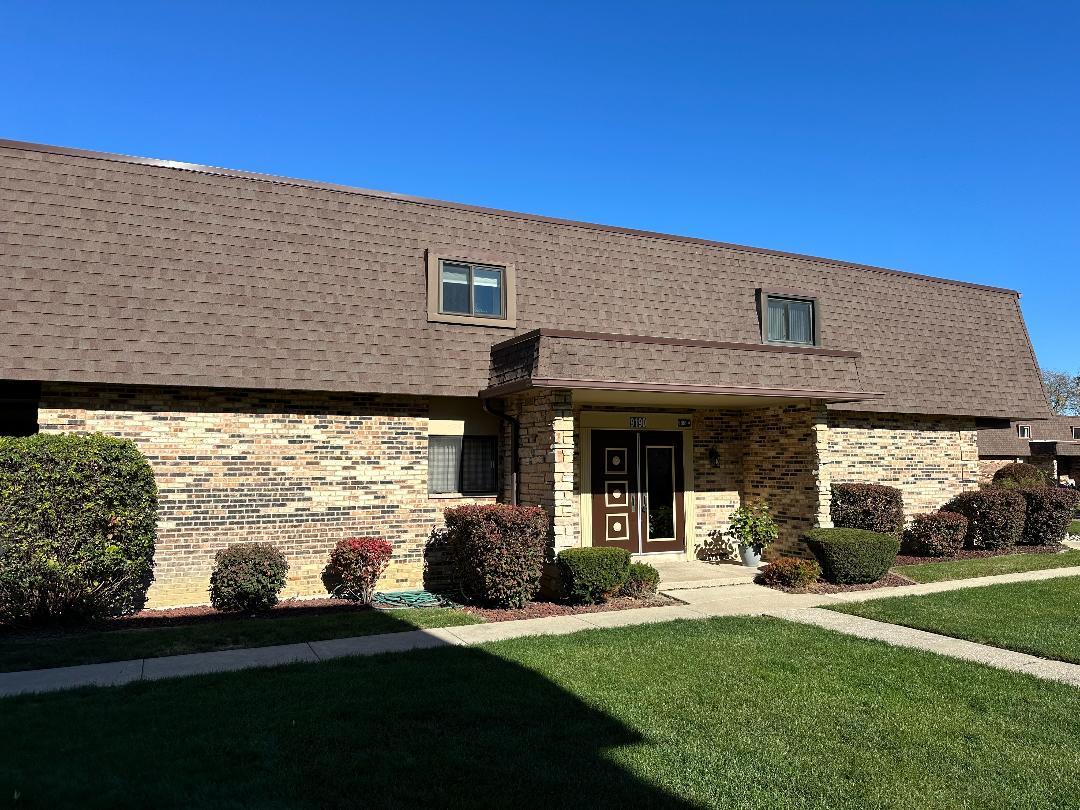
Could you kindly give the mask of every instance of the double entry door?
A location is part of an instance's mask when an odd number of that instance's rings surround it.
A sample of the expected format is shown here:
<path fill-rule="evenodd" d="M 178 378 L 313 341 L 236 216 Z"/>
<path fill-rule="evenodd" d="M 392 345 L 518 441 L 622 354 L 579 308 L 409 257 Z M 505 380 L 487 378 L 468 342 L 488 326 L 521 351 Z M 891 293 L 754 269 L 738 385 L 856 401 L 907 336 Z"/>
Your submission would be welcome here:
<path fill-rule="evenodd" d="M 624 548 L 633 553 L 670 552 L 685 550 L 684 481 L 682 435 L 680 431 L 636 431 L 595 429 L 592 433 L 591 459 L 592 545 Z"/>

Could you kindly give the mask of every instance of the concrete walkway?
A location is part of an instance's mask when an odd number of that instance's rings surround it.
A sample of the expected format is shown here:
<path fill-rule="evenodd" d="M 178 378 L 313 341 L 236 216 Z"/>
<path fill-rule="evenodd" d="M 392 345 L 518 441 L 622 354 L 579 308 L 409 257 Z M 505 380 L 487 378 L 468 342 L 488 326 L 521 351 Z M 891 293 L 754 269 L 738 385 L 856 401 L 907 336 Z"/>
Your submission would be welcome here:
<path fill-rule="evenodd" d="M 1034 581 L 1080 574 L 1080 566 L 922 585 L 837 594 L 788 594 L 750 583 L 711 587 L 668 587 L 663 591 L 683 603 L 675 605 L 473 625 L 292 644 L 201 653 L 0 674 L 0 697 L 92 686 L 113 686 L 141 680 L 154 680 L 301 662 L 315 662 L 348 656 L 362 656 L 438 647 L 469 645 L 535 635 L 561 635 L 593 629 L 722 616 L 771 615 L 798 621 L 811 615 L 818 622 L 818 614 L 854 619 L 827 611 L 804 612 L 822 605 L 929 593 L 1010 582 Z M 1019 654 L 996 651 L 1010 657 Z M 1023 670 L 1037 675 L 1033 667 Z"/>
<path fill-rule="evenodd" d="M 811 607 L 774 611 L 767 614 L 777 618 L 815 626 L 864 639 L 879 640 L 894 646 L 916 649 L 1010 671 L 1028 674 L 1042 679 L 1080 686 L 1080 665 L 1040 658 L 1030 655 L 928 632 L 828 610 Z"/>

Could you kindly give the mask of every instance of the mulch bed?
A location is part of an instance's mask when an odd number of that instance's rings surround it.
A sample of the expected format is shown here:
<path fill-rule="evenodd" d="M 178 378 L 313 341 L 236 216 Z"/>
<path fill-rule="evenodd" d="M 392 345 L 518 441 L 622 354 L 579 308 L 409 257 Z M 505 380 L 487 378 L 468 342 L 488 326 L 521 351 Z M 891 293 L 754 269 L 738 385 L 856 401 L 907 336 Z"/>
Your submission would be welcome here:
<path fill-rule="evenodd" d="M 890 572 L 877 582 L 864 584 L 841 585 L 828 583 L 820 580 L 807 588 L 802 589 L 782 586 L 767 586 L 780 591 L 793 594 L 830 594 L 861 591 L 883 588 L 909 586 L 917 584 L 916 582 L 898 574 Z M 758 577 L 759 584 L 764 584 Z"/>
<path fill-rule="evenodd" d="M 1055 554 L 1066 550 L 1066 546 L 1053 544 L 1045 545 L 1023 545 L 993 550 L 963 550 L 951 556 L 933 557 L 906 555 L 898 555 L 894 565 L 905 565 L 959 561 L 1020 554 Z"/>
<path fill-rule="evenodd" d="M 576 605 L 563 602 L 545 601 L 534 601 L 519 609 L 507 609 L 485 608 L 474 606 L 462 606 L 464 611 L 482 618 L 489 622 L 496 622 L 614 611 L 638 608 L 653 607 L 680 604 L 677 600 L 657 595 L 649 598 L 616 597 L 598 605 Z"/>

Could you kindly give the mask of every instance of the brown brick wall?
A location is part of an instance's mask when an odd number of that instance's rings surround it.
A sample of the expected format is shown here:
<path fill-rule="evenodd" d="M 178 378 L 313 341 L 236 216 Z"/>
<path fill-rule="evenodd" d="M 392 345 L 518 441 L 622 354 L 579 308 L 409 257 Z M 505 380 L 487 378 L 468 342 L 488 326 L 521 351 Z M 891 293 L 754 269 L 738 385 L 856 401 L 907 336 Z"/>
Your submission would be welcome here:
<path fill-rule="evenodd" d="M 282 548 L 290 562 L 290 578 L 284 596 L 326 595 L 319 577 L 334 542 L 352 535 L 380 535 L 394 543 L 395 556 L 380 586 L 387 590 L 422 587 L 425 544 L 444 507 L 459 500 L 427 497 L 427 402 L 424 398 L 280 392 L 220 391 L 188 388 L 168 389 L 44 384 L 39 415 L 42 432 L 98 431 L 134 440 L 153 466 L 160 493 L 159 537 L 156 555 L 156 581 L 150 592 L 150 606 L 205 603 L 214 553 L 232 542 L 268 541 Z"/>

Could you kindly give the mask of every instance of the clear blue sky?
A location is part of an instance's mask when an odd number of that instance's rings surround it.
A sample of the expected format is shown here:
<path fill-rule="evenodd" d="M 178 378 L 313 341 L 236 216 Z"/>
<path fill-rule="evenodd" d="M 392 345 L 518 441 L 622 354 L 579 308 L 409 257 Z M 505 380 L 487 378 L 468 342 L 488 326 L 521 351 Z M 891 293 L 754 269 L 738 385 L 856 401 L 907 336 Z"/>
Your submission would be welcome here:
<path fill-rule="evenodd" d="M 807 253 L 1020 289 L 1030 330 L 1043 366 L 1080 372 L 1080 4 L 1071 2 L 534 2 L 306 2 L 25 2 L 4 4 L 0 56 L 0 136 L 275 173 Z"/>

